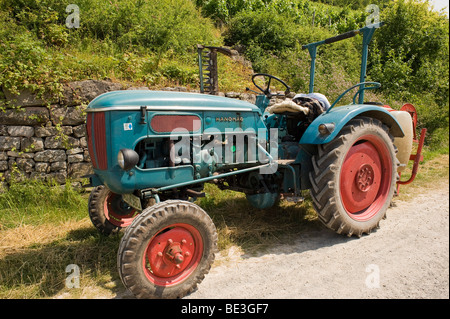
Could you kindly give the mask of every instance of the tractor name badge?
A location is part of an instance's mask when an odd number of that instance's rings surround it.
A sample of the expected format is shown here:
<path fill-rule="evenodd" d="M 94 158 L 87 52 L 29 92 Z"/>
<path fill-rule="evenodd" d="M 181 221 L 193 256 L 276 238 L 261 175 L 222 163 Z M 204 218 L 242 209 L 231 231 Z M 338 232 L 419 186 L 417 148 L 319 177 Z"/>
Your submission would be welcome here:
<path fill-rule="evenodd" d="M 216 117 L 216 122 L 243 122 L 243 117 L 238 116 L 236 117 Z"/>

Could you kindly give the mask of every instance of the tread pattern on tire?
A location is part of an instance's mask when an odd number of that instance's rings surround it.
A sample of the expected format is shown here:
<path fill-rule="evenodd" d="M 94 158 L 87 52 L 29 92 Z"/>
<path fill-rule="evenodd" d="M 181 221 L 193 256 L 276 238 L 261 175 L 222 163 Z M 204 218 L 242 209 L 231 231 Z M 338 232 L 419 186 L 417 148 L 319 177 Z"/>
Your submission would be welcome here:
<path fill-rule="evenodd" d="M 117 260 L 120 277 L 126 288 L 134 294 L 138 299 L 147 298 L 181 298 L 193 291 L 209 271 L 214 260 L 217 249 L 217 234 L 216 229 L 209 215 L 196 205 L 189 202 L 178 200 L 167 200 L 146 209 L 139 215 L 126 230 L 119 247 Z M 193 214 L 203 226 L 210 236 L 211 242 L 208 248 L 204 238 L 204 254 L 197 269 L 185 280 L 176 286 L 167 288 L 157 286 L 152 284 L 146 279 L 139 261 L 139 257 L 147 245 L 145 239 L 149 240 L 154 234 L 148 235 L 152 228 L 157 227 L 158 223 L 176 215 L 180 216 L 183 214 Z M 162 229 L 154 229 L 154 231 L 159 231 Z"/>
<path fill-rule="evenodd" d="M 91 191 L 88 202 L 88 210 L 90 219 L 92 223 L 100 233 L 104 235 L 109 235 L 117 232 L 122 228 L 111 223 L 107 220 L 104 211 L 104 201 L 106 200 L 109 190 L 103 185 L 101 185 L 96 187 Z"/>
<path fill-rule="evenodd" d="M 336 183 L 338 182 L 336 178 L 339 173 L 340 168 L 337 164 L 341 156 L 344 156 L 347 149 L 351 146 L 352 140 L 350 136 L 361 129 L 370 129 L 376 126 L 382 129 L 387 135 L 390 140 L 393 154 L 394 167 L 398 167 L 399 163 L 395 155 L 397 150 L 393 143 L 394 139 L 390 133 L 388 128 L 379 120 L 370 118 L 360 117 L 352 120 L 346 125 L 335 139 L 326 144 L 318 145 L 318 154 L 312 157 L 313 170 L 309 174 L 310 181 L 312 185 L 310 192 L 314 207 L 322 223 L 328 228 L 333 230 L 339 234 L 343 234 L 349 236 L 355 235 L 360 237 L 365 233 L 370 234 L 374 229 L 379 228 L 379 221 L 385 217 L 387 206 L 382 215 L 377 217 L 376 223 L 361 223 L 357 226 L 358 223 L 351 223 L 341 215 L 346 213 L 342 212 L 338 206 L 339 197 Z M 391 189 L 390 193 L 393 194 L 396 185 L 391 185 Z M 396 170 L 392 175 L 397 176 Z M 389 201 L 389 205 L 392 197 L 390 194 Z"/>

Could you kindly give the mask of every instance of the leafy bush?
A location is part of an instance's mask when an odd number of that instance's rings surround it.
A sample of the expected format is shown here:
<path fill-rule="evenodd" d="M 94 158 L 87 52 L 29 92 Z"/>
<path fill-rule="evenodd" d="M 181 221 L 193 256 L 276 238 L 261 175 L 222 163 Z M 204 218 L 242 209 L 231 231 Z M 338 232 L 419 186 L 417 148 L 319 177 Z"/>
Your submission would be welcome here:
<path fill-rule="evenodd" d="M 55 0 L 0 0 L 0 86 L 15 93 L 22 89 L 27 88 L 40 94 L 46 93 L 60 94 L 61 84 L 66 81 L 94 78 L 101 79 L 106 77 L 116 79 L 157 85 L 163 72 L 161 62 L 167 57 L 173 58 L 173 64 L 179 63 L 182 72 L 168 74 L 168 78 L 184 84 L 194 82 L 191 71 L 196 65 L 196 44 L 220 45 L 221 40 L 209 19 L 203 18 L 195 6 L 191 1 L 177 0 L 138 1 L 130 0 L 83 0 L 77 1 L 80 11 L 80 28 L 68 29 L 65 24 L 68 14 L 65 10 L 69 3 Z"/>
<path fill-rule="evenodd" d="M 385 8 L 381 13 L 381 19 L 386 22 L 386 26 L 380 29 L 375 37 L 368 70 L 369 76 L 383 84 L 383 93 L 389 97 L 413 103 L 417 109 L 421 127 L 427 127 L 432 146 L 438 148 L 442 146 L 433 135 L 443 136 L 442 130 L 447 131 L 447 138 L 439 138 L 443 143 L 448 145 L 449 105 L 449 83 L 448 79 L 449 69 L 449 39 L 448 18 L 438 13 L 431 11 L 427 2 L 419 2 L 408 0 L 398 0 Z"/>
<path fill-rule="evenodd" d="M 45 47 L 43 43 L 37 39 L 35 35 L 24 27 L 19 25 L 15 25 L 13 21 L 4 12 L 0 12 L 0 84 L 7 90 L 13 93 L 17 94 L 19 89 L 26 88 L 41 94 L 45 92 L 45 86 L 55 89 L 59 88 L 61 84 L 59 82 L 66 79 L 64 72 L 58 68 L 60 61 L 57 56 L 53 56 Z"/>

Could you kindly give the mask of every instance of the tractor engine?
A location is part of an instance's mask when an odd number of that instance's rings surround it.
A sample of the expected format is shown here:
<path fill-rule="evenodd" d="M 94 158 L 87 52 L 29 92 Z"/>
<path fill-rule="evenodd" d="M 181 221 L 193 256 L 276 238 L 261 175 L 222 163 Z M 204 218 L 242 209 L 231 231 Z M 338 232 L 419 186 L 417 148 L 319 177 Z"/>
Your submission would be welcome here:
<path fill-rule="evenodd" d="M 235 177 L 232 172 L 237 169 L 251 168 L 269 162 L 271 155 L 267 148 L 269 136 L 259 108 L 252 104 L 242 101 L 198 94 L 149 91 L 124 91 L 106 93 L 93 100 L 87 110 L 87 126 L 88 144 L 95 172 L 93 185 L 102 184 L 108 187 L 112 192 L 122 194 L 148 190 L 210 177 L 219 187 L 239 190 L 251 194 L 274 191 L 273 180 L 269 180 L 253 177 L 254 171 Z M 230 172 L 230 177 L 213 180 L 215 175 Z M 100 181 L 95 181 L 96 176 L 100 177 Z"/>

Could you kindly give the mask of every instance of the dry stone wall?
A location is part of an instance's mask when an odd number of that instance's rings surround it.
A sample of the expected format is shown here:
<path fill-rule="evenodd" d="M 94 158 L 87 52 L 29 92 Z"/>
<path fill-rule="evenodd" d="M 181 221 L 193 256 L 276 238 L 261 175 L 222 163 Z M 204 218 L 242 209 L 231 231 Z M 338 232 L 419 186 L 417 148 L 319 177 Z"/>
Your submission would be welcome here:
<path fill-rule="evenodd" d="M 0 183 L 8 183 L 13 175 L 20 179 L 29 178 L 35 178 L 45 180 L 53 179 L 62 184 L 69 178 L 76 181 L 81 181 L 81 177 L 92 172 L 92 167 L 87 146 L 84 110 L 89 102 L 97 96 L 108 91 L 127 89 L 149 89 L 146 88 L 125 87 L 121 84 L 108 81 L 87 80 L 70 83 L 64 87 L 63 96 L 58 100 L 51 99 L 45 100 L 39 99 L 29 92 L 24 91 L 18 96 L 14 96 L 4 91 L 8 104 L 0 112 Z M 223 96 L 255 102 L 255 95 L 232 92 L 219 94 Z M 184 87 L 165 88 L 169 91 L 188 91 Z"/>

